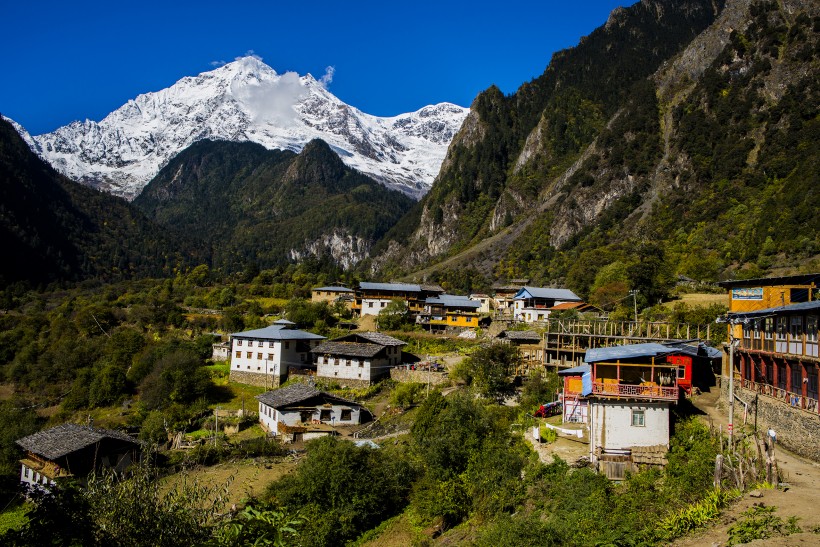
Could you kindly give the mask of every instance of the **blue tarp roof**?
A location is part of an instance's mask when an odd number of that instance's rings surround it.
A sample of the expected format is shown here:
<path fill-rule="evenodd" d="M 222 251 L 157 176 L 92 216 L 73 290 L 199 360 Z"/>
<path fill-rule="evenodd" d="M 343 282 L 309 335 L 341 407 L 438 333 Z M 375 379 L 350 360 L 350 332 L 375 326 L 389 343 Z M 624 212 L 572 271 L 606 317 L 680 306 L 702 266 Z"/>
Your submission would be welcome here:
<path fill-rule="evenodd" d="M 585 357 L 585 363 L 590 363 L 631 358 L 652 357 L 673 353 L 676 349 L 657 343 L 645 343 L 641 344 L 633 344 L 629 345 L 600 348 L 594 348 L 587 350 Z"/>
<path fill-rule="evenodd" d="M 591 369 L 589 364 L 585 364 L 578 366 L 567 369 L 557 371 L 559 376 L 581 375 L 591 370 Z"/>

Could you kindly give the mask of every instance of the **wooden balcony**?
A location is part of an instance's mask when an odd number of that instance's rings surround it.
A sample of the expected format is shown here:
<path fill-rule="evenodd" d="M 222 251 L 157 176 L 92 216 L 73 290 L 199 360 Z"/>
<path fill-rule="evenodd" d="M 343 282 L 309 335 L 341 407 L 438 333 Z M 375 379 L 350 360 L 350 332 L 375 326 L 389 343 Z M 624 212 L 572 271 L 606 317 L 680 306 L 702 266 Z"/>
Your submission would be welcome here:
<path fill-rule="evenodd" d="M 592 383 L 593 391 L 593 395 L 609 397 L 636 399 L 677 401 L 679 397 L 679 388 L 676 386 L 666 387 L 651 383 L 637 385 L 612 382 L 599 382 L 597 381 Z"/>

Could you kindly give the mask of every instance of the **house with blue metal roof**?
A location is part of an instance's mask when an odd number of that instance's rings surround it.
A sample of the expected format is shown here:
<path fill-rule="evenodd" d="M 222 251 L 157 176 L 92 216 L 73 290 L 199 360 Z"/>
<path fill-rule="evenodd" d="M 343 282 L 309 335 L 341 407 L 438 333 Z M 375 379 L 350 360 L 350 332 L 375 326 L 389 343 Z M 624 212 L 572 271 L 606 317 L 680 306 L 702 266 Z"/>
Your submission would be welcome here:
<path fill-rule="evenodd" d="M 634 471 L 646 465 L 665 465 L 671 425 L 671 406 L 679 400 L 681 393 L 678 383 L 679 365 L 672 357 L 686 353 L 680 349 L 657 343 L 638 344 L 588 349 L 583 370 L 576 366 L 580 393 L 568 393 L 566 386 L 564 396 L 569 405 L 571 398 L 587 400 L 590 437 L 590 459 L 597 469 L 613 479 L 623 479 L 627 471 Z M 573 376 L 563 370 L 563 375 L 569 379 Z M 565 380 L 565 386 L 572 383 Z"/>
<path fill-rule="evenodd" d="M 280 385 L 289 373 L 303 373 L 315 370 L 310 351 L 326 337 L 293 328 L 295 323 L 285 320 L 280 320 L 267 327 L 230 334 L 231 354 L 230 379 L 236 382 L 259 386 L 274 387 Z"/>
<path fill-rule="evenodd" d="M 551 313 L 550 309 L 557 305 L 573 302 L 582 302 L 581 298 L 568 289 L 524 286 L 513 296 L 513 318 L 519 321 L 530 323 L 546 321 Z"/>

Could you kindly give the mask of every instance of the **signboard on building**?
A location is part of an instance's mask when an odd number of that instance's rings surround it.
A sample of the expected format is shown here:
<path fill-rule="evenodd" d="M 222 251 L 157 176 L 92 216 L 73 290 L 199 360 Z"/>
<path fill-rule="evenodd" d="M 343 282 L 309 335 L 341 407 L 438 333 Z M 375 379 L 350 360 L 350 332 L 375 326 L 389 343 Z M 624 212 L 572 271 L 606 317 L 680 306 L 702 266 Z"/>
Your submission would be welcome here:
<path fill-rule="evenodd" d="M 732 300 L 763 300 L 763 288 L 732 288 Z"/>

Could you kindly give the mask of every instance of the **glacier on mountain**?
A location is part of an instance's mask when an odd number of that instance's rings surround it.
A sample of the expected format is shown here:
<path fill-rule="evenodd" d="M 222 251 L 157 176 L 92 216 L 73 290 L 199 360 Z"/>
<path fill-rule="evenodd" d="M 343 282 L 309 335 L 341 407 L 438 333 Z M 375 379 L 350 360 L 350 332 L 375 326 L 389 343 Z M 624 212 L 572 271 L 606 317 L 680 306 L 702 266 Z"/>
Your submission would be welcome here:
<path fill-rule="evenodd" d="M 99 121 L 77 121 L 46 134 L 31 137 L 20 128 L 32 149 L 58 170 L 73 179 L 132 200 L 171 158 L 198 140 L 205 139 L 254 142 L 271 149 L 289 149 L 297 152 L 314 137 L 325 140 L 347 165 L 369 175 L 381 183 L 417 198 L 427 192 L 439 170 L 450 142 L 468 113 L 468 109 L 448 103 L 427 106 L 415 112 L 389 117 L 372 116 L 342 102 L 310 75 L 300 76 L 292 72 L 279 74 L 256 57 L 248 56 L 194 77 L 184 77 L 169 88 L 140 95 Z"/>

